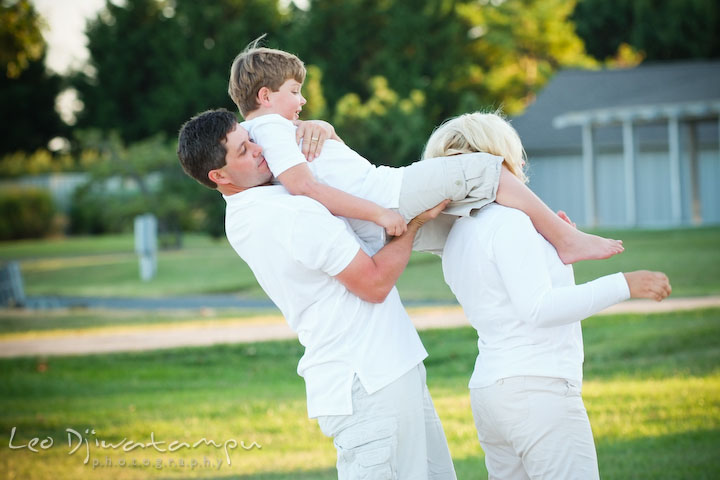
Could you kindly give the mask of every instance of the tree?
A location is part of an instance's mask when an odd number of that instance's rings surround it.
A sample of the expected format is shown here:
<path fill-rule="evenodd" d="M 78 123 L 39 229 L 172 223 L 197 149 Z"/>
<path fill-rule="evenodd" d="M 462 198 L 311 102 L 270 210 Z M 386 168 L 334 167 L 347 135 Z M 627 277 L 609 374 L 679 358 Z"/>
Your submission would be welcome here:
<path fill-rule="evenodd" d="M 3 2 L 0 7 L 0 69 L 0 129 L 3 133 L 3 140 L 0 144 L 0 156 L 21 150 L 31 151 L 47 147 L 48 141 L 54 137 L 65 133 L 64 125 L 55 109 L 55 100 L 60 91 L 61 81 L 59 76 L 49 73 L 44 66 L 45 50 L 45 43 L 40 32 L 41 19 L 27 0 L 23 0 L 16 2 Z"/>
<path fill-rule="evenodd" d="M 55 100 L 61 89 L 61 77 L 47 72 L 42 59 L 29 62 L 26 68 L 15 79 L 0 74 L 0 129 L 3 133 L 3 140 L 0 144 L 0 156 L 19 150 L 32 151 L 46 147 L 52 138 L 66 134 L 67 128 L 55 110 Z"/>
<path fill-rule="evenodd" d="M 646 60 L 672 60 L 694 58 L 716 58 L 720 56 L 720 7 L 716 0 L 579 0 L 572 17 L 577 27 L 577 32 L 585 43 L 588 53 L 601 60 L 614 56 L 623 43 L 643 52 Z"/>
<path fill-rule="evenodd" d="M 223 232 L 223 199 L 215 192 L 199 186 L 195 181 L 186 176 L 178 164 L 175 150 L 160 134 L 126 146 L 116 134 L 106 135 L 96 130 L 79 132 L 81 143 L 88 152 L 95 152 L 96 159 L 89 170 L 91 177 L 87 184 L 76 193 L 71 210 L 71 232 L 76 233 L 89 233 L 93 234 L 122 231 L 130 229 L 135 216 L 150 212 L 157 216 L 162 243 L 166 246 L 180 246 L 182 231 L 205 231 L 219 237 Z"/>
<path fill-rule="evenodd" d="M 446 0 L 325 0 L 310 2 L 308 11 L 295 11 L 285 43 L 308 64 L 315 65 L 323 71 L 323 89 L 330 111 L 334 110 L 341 98 L 350 93 L 357 94 L 363 102 L 372 95 L 370 80 L 378 75 L 386 78 L 390 88 L 404 96 L 413 89 L 422 90 L 428 99 L 427 104 L 438 116 L 452 110 L 453 98 L 446 95 L 448 85 L 452 83 L 456 71 L 468 62 L 464 48 L 467 42 L 466 27 L 458 20 L 453 3 Z"/>
<path fill-rule="evenodd" d="M 333 121 L 339 134 L 349 145 L 354 146 L 359 153 L 378 164 L 394 166 L 402 166 L 419 159 L 424 142 L 421 134 L 425 127 L 422 112 L 425 101 L 425 95 L 418 90 L 412 90 L 406 98 L 400 98 L 398 94 L 389 88 L 385 77 L 378 76 L 370 80 L 370 88 L 373 94 L 364 103 L 357 94 L 347 94 L 338 102 Z"/>
<path fill-rule="evenodd" d="M 360 152 L 378 152 L 378 157 L 368 156 L 372 160 L 383 164 L 385 158 L 401 158 L 400 164 L 406 164 L 415 160 L 432 128 L 450 116 L 468 111 L 502 107 L 509 113 L 517 113 L 527 104 L 557 69 L 570 66 L 592 66 L 596 63 L 587 56 L 569 18 L 574 6 L 574 1 L 558 0 L 453 1 L 447 0 L 324 0 L 311 2 L 307 11 L 295 13 L 286 44 L 308 64 L 319 67 L 323 75 L 323 90 L 330 111 L 346 137 L 355 139 L 349 143 Z M 408 116 L 399 124 L 390 120 L 397 112 L 389 107 L 384 115 L 363 115 L 366 108 L 377 103 L 378 92 L 387 90 L 401 98 L 410 98 L 413 91 L 423 92 L 423 105 L 413 107 L 412 122 Z M 384 77 L 387 86 L 378 90 L 374 77 Z M 407 139 L 401 141 L 394 132 L 402 130 Z M 415 143 L 416 148 L 406 148 L 407 141 Z M 354 113 L 348 104 L 360 110 Z M 379 130 L 371 121 L 383 126 Z M 396 153 L 389 156 L 394 146 Z"/>
<path fill-rule="evenodd" d="M 212 2 L 145 0 L 128 0 L 119 6 L 109 1 L 105 9 L 87 28 L 91 71 L 79 73 L 73 81 L 85 106 L 77 119 L 80 128 L 98 128 L 106 132 L 117 131 L 125 142 L 133 142 L 160 133 L 173 138 L 182 122 L 197 112 L 216 107 L 235 108 L 227 94 L 229 66 L 235 55 L 249 42 L 263 33 L 279 29 L 280 15 L 273 0 L 223 0 Z"/>
<path fill-rule="evenodd" d="M 460 86 L 471 102 L 478 102 L 501 107 L 509 114 L 520 113 L 558 69 L 569 67 L 592 68 L 596 63 L 585 54 L 583 43 L 575 33 L 573 25 L 568 19 L 574 8 L 574 1 L 560 0 L 513 0 L 490 2 L 486 1 L 480 3 L 466 3 L 459 7 L 460 14 L 466 21 L 473 39 L 469 50 L 473 63 L 463 77 L 465 84 Z"/>
<path fill-rule="evenodd" d="M 0 65 L 7 76 L 11 78 L 16 78 L 28 67 L 30 62 L 39 60 L 44 54 L 45 43 L 40 30 L 42 20 L 28 0 L 4 0 L 0 5 Z"/>

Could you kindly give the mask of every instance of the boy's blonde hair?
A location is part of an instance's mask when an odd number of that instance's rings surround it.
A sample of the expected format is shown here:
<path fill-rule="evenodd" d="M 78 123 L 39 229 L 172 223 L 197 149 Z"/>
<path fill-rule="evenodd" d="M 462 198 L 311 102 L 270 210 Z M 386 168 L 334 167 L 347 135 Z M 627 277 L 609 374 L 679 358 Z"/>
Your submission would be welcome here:
<path fill-rule="evenodd" d="M 264 37 L 264 35 L 250 43 L 234 60 L 231 67 L 228 93 L 238 108 L 243 117 L 258 108 L 257 96 L 259 91 L 262 87 L 267 87 L 276 92 L 288 79 L 294 79 L 300 83 L 304 82 L 306 71 L 304 64 L 297 56 L 283 51 L 258 46 L 260 42 Z"/>
<path fill-rule="evenodd" d="M 526 184 L 528 180 L 524 170 L 526 155 L 519 136 L 514 128 L 503 117 L 500 113 L 488 113 L 476 112 L 457 116 L 446 121 L 434 130 L 425 147 L 423 158 L 441 157 L 465 153 L 484 152 L 503 157 L 504 163 L 510 171 Z"/>

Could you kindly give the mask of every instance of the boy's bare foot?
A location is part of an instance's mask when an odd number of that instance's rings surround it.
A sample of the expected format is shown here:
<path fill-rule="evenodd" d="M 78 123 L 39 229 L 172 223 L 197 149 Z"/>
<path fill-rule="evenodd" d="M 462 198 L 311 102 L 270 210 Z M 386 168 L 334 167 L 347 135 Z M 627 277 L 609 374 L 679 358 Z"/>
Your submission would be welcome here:
<path fill-rule="evenodd" d="M 567 242 L 561 247 L 557 249 L 560 259 L 566 264 L 570 264 L 584 260 L 596 260 L 605 259 L 623 252 L 624 248 L 621 240 L 608 239 L 595 235 L 590 234 L 577 230 L 573 230 L 574 234 L 570 236 Z"/>

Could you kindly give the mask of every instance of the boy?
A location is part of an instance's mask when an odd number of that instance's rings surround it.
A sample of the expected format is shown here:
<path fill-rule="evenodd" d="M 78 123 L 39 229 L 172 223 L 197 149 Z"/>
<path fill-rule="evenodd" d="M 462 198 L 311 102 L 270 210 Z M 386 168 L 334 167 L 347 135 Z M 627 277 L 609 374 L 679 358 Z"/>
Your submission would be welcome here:
<path fill-rule="evenodd" d="M 573 263 L 580 260 L 606 258 L 623 251 L 622 242 L 587 234 L 576 230 L 556 215 L 518 179 L 502 166 L 502 158 L 484 153 L 476 153 L 424 160 L 402 168 L 376 167 L 334 138 L 325 143 L 322 153 L 309 165 L 295 141 L 295 122 L 305 102 L 301 90 L 306 71 L 303 62 L 294 55 L 279 50 L 257 47 L 258 39 L 237 56 L 232 64 L 228 92 L 246 120 L 242 125 L 262 148 L 271 171 L 291 194 L 308 196 L 322 203 L 331 213 L 349 218 L 353 229 L 376 252 L 384 243 L 382 226 L 391 236 L 404 232 L 406 222 L 444 199 L 452 200 L 444 215 L 426 224 L 417 235 L 413 249 L 441 254 L 448 233 L 457 215 L 466 216 L 492 201 L 524 211 L 532 220 L 536 228 L 557 250 L 564 263 Z"/>

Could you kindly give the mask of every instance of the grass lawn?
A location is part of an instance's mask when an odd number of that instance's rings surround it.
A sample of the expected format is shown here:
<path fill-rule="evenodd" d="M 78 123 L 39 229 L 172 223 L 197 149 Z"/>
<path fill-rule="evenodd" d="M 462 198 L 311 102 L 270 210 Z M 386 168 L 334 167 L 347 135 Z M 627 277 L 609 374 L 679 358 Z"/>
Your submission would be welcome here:
<path fill-rule="evenodd" d="M 30 295 L 123 296 L 175 296 L 208 293 L 231 293 L 250 298 L 266 298 L 248 267 L 238 258 L 225 239 L 215 240 L 200 236 L 186 235 L 183 249 L 159 252 L 158 276 L 145 284 L 138 279 L 138 263 L 130 236 L 113 236 L 44 241 L 0 243 L 0 260 L 20 260 L 26 292 Z M 720 226 L 694 229 L 635 231 L 603 231 L 598 234 L 624 239 L 626 252 L 607 261 L 588 261 L 575 264 L 577 282 L 583 282 L 603 274 L 638 269 L 662 270 L 669 274 L 676 296 L 720 294 Z M 414 254 L 410 263 L 397 285 L 404 300 L 431 300 L 454 301 L 454 297 L 443 281 L 439 258 L 429 254 Z"/>
<path fill-rule="evenodd" d="M 302 350 L 296 341 L 93 356 L 0 360 L 0 429 L 5 437 L 0 448 L 0 466 L 8 478 L 27 479 L 111 478 L 116 479 L 167 478 L 198 478 L 300 480 L 335 478 L 333 444 L 320 433 L 315 422 L 306 418 L 303 381 L 294 372 Z M 585 322 L 586 361 L 584 395 L 597 442 L 601 474 L 604 479 L 648 478 L 679 479 L 720 479 L 720 308 L 692 312 L 594 317 Z M 488 478 L 470 414 L 467 381 L 474 361 L 476 336 L 471 328 L 421 332 L 430 356 L 426 362 L 430 387 L 447 434 L 460 480 Z M 162 450 L 174 441 L 192 444 L 204 438 L 217 442 L 221 448 L 201 445 L 194 449 L 176 445 L 175 452 L 159 452 L 151 448 L 126 452 L 96 445 L 95 441 L 116 444 L 124 439 L 149 443 L 151 433 Z M 37 454 L 25 448 L 10 449 L 11 429 L 16 428 L 12 445 L 19 447 L 38 437 Z M 231 448 L 233 441 L 258 444 L 263 448 Z M 227 441 L 232 465 L 228 465 L 223 447 Z M 81 438 L 89 441 L 71 454 Z"/>
<path fill-rule="evenodd" d="M 0 339 L 7 339 L 12 336 L 32 336 L 41 333 L 50 335 L 59 334 L 86 333 L 100 329 L 120 329 L 133 326 L 161 328 L 165 325 L 176 326 L 180 324 L 232 324 L 263 321 L 270 317 L 273 321 L 284 322 L 282 315 L 277 310 L 241 310 L 229 309 L 215 310 L 211 309 L 195 310 L 151 311 L 82 309 L 32 310 L 0 309 Z"/>

